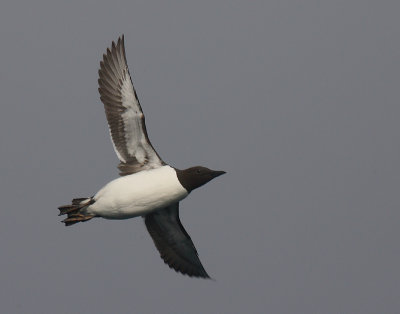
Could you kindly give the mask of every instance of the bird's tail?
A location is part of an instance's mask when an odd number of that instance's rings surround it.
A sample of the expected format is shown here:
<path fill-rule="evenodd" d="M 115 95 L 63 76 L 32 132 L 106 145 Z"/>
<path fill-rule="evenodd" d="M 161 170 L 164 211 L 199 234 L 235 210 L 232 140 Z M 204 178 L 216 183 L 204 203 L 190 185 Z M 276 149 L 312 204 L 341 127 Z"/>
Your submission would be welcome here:
<path fill-rule="evenodd" d="M 62 221 L 66 225 L 64 226 L 69 226 L 79 222 L 87 221 L 95 217 L 95 215 L 89 214 L 85 212 L 86 208 L 95 202 L 93 198 L 77 198 L 72 200 L 72 204 L 68 205 L 64 205 L 57 208 L 60 210 L 59 216 L 63 215 L 67 215 L 67 218 Z"/>

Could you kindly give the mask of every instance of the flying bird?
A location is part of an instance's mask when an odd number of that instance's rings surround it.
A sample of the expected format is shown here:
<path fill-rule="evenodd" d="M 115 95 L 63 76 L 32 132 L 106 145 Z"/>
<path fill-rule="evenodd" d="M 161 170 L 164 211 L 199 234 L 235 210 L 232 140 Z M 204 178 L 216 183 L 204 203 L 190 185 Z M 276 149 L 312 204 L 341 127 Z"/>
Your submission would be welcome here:
<path fill-rule="evenodd" d="M 98 79 L 100 98 L 104 106 L 110 133 L 114 149 L 120 161 L 118 167 L 120 171 L 120 177 L 108 183 L 96 193 L 93 197 L 73 199 L 71 204 L 58 207 L 61 215 L 68 215 L 62 222 L 67 226 L 90 220 L 96 217 L 119 220 L 142 216 L 148 231 L 161 257 L 168 266 L 176 271 L 191 277 L 210 278 L 199 259 L 197 251 L 189 235 L 181 223 L 179 216 L 179 202 L 188 196 L 191 192 L 215 178 L 225 173 L 224 171 L 215 171 L 202 166 L 197 166 L 182 170 L 172 167 L 163 161 L 150 142 L 146 128 L 144 115 L 131 79 L 126 59 L 123 34 L 115 44 L 114 40 L 111 46 L 103 56 L 100 66 Z"/>

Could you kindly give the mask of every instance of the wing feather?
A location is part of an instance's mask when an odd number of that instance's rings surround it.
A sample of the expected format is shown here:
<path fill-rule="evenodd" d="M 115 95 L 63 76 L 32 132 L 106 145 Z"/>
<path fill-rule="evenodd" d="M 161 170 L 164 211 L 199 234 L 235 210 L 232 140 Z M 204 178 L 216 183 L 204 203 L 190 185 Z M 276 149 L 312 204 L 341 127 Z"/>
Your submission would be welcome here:
<path fill-rule="evenodd" d="M 126 60 L 124 41 L 123 36 L 118 39 L 117 43 L 112 42 L 111 49 L 108 48 L 100 64 L 98 84 L 99 88 L 100 98 L 104 105 L 106 115 L 114 148 L 120 161 L 119 169 L 121 175 L 126 175 L 147 169 L 158 168 L 165 164 L 154 149 L 148 137 L 145 122 L 145 118 L 135 90 L 133 86 Z"/>
<path fill-rule="evenodd" d="M 176 203 L 168 207 L 157 211 L 151 214 L 145 215 L 145 224 L 159 252 L 161 257 L 168 266 L 183 274 L 190 276 L 206 278 L 210 278 L 200 261 L 197 251 L 189 235 L 181 224 L 179 217 L 179 203 Z"/>

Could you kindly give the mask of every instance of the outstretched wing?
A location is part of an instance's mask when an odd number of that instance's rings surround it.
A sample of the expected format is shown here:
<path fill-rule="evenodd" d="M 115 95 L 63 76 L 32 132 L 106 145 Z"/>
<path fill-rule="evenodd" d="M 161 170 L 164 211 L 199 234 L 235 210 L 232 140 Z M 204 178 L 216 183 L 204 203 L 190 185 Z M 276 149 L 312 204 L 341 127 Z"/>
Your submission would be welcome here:
<path fill-rule="evenodd" d="M 120 162 L 119 167 L 121 176 L 141 171 L 146 169 L 157 168 L 165 164 L 154 149 L 148 137 L 145 122 L 145 118 L 134 88 L 132 82 L 126 60 L 124 44 L 124 38 L 122 35 L 118 40 L 116 45 L 113 41 L 111 49 L 107 48 L 107 53 L 103 55 L 103 59 L 100 63 L 99 75 L 98 79 L 100 98 L 104 105 L 113 145 Z"/>
<path fill-rule="evenodd" d="M 161 257 L 168 266 L 183 274 L 190 276 L 206 278 L 210 278 L 200 261 L 195 247 L 190 237 L 182 225 L 179 218 L 179 202 L 170 206 L 145 216 L 145 222 L 147 229 L 151 236 L 159 252 Z"/>

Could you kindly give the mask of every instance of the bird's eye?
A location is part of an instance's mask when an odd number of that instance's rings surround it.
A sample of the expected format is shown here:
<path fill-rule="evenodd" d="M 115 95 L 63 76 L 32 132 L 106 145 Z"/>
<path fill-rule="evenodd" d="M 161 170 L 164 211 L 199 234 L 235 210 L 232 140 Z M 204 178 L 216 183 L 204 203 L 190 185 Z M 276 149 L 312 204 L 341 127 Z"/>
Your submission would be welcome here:
<path fill-rule="evenodd" d="M 202 173 L 201 172 L 200 169 L 197 169 L 196 172 L 198 174 Z"/>

